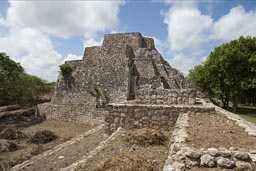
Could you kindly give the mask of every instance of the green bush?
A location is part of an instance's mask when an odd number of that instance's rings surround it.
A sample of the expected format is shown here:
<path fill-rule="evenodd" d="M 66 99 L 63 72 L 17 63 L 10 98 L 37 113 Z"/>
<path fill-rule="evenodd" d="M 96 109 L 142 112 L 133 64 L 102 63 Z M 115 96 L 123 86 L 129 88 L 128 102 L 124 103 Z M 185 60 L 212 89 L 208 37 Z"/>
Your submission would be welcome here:
<path fill-rule="evenodd" d="M 0 53 L 0 106 L 6 105 L 19 104 L 30 104 L 34 105 L 38 103 L 38 99 L 41 95 L 45 93 L 49 93 L 53 88 L 44 80 L 35 76 L 27 74 L 24 70 L 22 66 L 14 61 L 8 56 L 4 53 Z"/>
<path fill-rule="evenodd" d="M 71 76 L 72 70 L 71 66 L 69 64 L 65 63 L 66 64 L 63 64 L 59 66 L 60 70 L 61 73 L 63 77 L 67 77 Z"/>

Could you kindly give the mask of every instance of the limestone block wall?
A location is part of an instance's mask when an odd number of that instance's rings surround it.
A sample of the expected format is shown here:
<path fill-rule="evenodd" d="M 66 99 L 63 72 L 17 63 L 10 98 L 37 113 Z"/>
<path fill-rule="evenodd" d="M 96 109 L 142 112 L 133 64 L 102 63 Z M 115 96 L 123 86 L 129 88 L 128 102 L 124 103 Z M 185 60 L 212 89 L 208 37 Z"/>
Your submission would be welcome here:
<path fill-rule="evenodd" d="M 154 105 L 132 104 L 124 104 L 110 103 L 107 108 L 108 112 L 105 116 L 105 133 L 110 134 L 114 132 L 118 127 L 122 127 L 126 129 L 143 128 L 147 127 L 148 128 L 160 129 L 165 130 L 169 130 L 173 128 L 180 113 L 188 112 L 189 111 L 192 113 L 214 113 L 215 109 L 211 107 L 180 105 Z"/>
<path fill-rule="evenodd" d="M 182 90 L 174 89 L 157 89 L 146 88 L 142 89 L 139 89 L 136 93 L 137 101 L 138 103 L 147 104 L 178 104 L 191 105 L 195 104 L 196 98 L 196 91 L 193 89 L 186 89 Z"/>
<path fill-rule="evenodd" d="M 41 116 L 46 116 L 47 119 L 54 119 L 64 121 L 70 121 L 82 123 L 87 123 L 89 122 L 93 124 L 94 123 L 98 123 L 103 122 L 104 118 L 105 114 L 106 116 L 107 111 L 102 109 L 89 110 L 85 107 L 84 106 L 72 105 L 58 105 L 49 103 L 45 103 L 43 104 L 39 104 L 38 107 Z"/>

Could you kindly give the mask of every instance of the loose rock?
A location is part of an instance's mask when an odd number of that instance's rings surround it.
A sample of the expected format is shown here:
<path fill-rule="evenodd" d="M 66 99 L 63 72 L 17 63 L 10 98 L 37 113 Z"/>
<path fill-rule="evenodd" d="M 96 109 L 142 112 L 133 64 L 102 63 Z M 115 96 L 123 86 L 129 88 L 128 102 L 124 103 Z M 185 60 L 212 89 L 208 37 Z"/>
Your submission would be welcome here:
<path fill-rule="evenodd" d="M 210 155 L 216 157 L 214 156 L 218 156 L 218 149 L 214 148 L 208 148 L 208 152 Z"/>
<path fill-rule="evenodd" d="M 240 160 L 246 161 L 251 159 L 250 158 L 248 154 L 249 153 L 243 152 L 236 152 L 234 156 L 236 158 Z"/>
<path fill-rule="evenodd" d="M 240 160 L 236 161 L 235 166 L 236 164 L 237 170 L 242 171 L 247 170 L 251 170 L 252 168 L 251 164 L 247 162 L 239 161 Z"/>
<path fill-rule="evenodd" d="M 205 155 L 202 155 L 200 159 L 201 159 L 200 165 L 202 166 L 209 167 L 214 167 L 215 163 L 214 161 L 214 157 L 213 157 L 208 154 L 203 154 Z"/>
<path fill-rule="evenodd" d="M 235 162 L 230 160 L 226 158 L 221 157 L 217 162 L 218 166 L 222 168 L 231 169 L 235 167 Z"/>
<path fill-rule="evenodd" d="M 185 154 L 186 156 L 193 159 L 199 159 L 201 157 L 202 153 L 201 152 L 190 149 L 189 148 L 187 152 L 185 152 Z"/>

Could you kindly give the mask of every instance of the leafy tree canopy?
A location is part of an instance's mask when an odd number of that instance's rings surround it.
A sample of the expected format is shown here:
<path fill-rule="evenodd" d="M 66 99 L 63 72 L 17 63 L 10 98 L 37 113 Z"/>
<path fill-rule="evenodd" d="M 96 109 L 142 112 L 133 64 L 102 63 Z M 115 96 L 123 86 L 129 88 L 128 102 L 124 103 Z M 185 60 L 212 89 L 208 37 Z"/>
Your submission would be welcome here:
<path fill-rule="evenodd" d="M 39 96 L 43 94 L 51 91 L 52 87 L 51 85 L 50 85 L 44 80 L 32 75 L 26 74 L 22 66 L 14 61 L 10 59 L 11 58 L 4 53 L 0 53 L 0 105 L 19 104 L 36 104 L 39 97 Z"/>
<path fill-rule="evenodd" d="M 226 109 L 230 100 L 232 100 L 233 104 L 233 111 L 235 112 L 239 100 L 244 96 L 245 92 L 252 91 L 252 93 L 256 91 L 256 37 L 240 37 L 240 38 L 229 42 L 215 48 L 213 52 L 211 52 L 209 56 L 205 62 L 195 67 L 189 72 L 188 79 L 192 82 L 196 84 L 203 90 L 213 97 L 221 99 Z"/>

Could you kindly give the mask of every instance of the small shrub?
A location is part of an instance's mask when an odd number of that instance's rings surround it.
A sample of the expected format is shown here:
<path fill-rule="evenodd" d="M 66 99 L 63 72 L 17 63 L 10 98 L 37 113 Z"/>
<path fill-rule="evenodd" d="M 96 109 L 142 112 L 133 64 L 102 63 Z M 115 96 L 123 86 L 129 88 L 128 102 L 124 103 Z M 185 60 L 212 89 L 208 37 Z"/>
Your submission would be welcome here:
<path fill-rule="evenodd" d="M 117 157 L 113 157 L 109 158 L 102 163 L 99 167 L 94 170 L 95 171 L 156 171 L 156 170 L 153 164 L 150 162 L 142 158 L 137 156 L 133 157 L 125 156 L 115 156 Z"/>
<path fill-rule="evenodd" d="M 16 151 L 18 147 L 16 143 L 13 142 L 8 140 L 0 139 L 0 152 L 9 152 Z"/>
<path fill-rule="evenodd" d="M 2 130 L 0 134 L 0 138 L 12 140 L 21 139 L 25 139 L 27 136 L 25 134 L 20 131 L 15 130 L 11 128 L 7 128 L 7 129 Z"/>
<path fill-rule="evenodd" d="M 46 130 L 42 130 L 44 131 L 39 131 L 35 133 L 35 135 L 31 138 L 31 142 L 37 144 L 45 144 L 53 141 L 58 138 L 53 132 Z"/>
<path fill-rule="evenodd" d="M 163 145 L 166 139 L 167 139 L 163 133 L 159 130 L 152 129 L 148 128 L 141 128 L 143 129 L 138 129 L 128 134 L 124 137 L 124 141 L 125 141 L 131 144 L 144 145 L 142 146 L 155 145 Z"/>
<path fill-rule="evenodd" d="M 61 74 L 64 76 L 62 77 L 69 77 L 71 75 L 72 71 L 72 69 L 70 65 L 66 63 L 64 64 L 63 64 L 59 66 Z"/>

